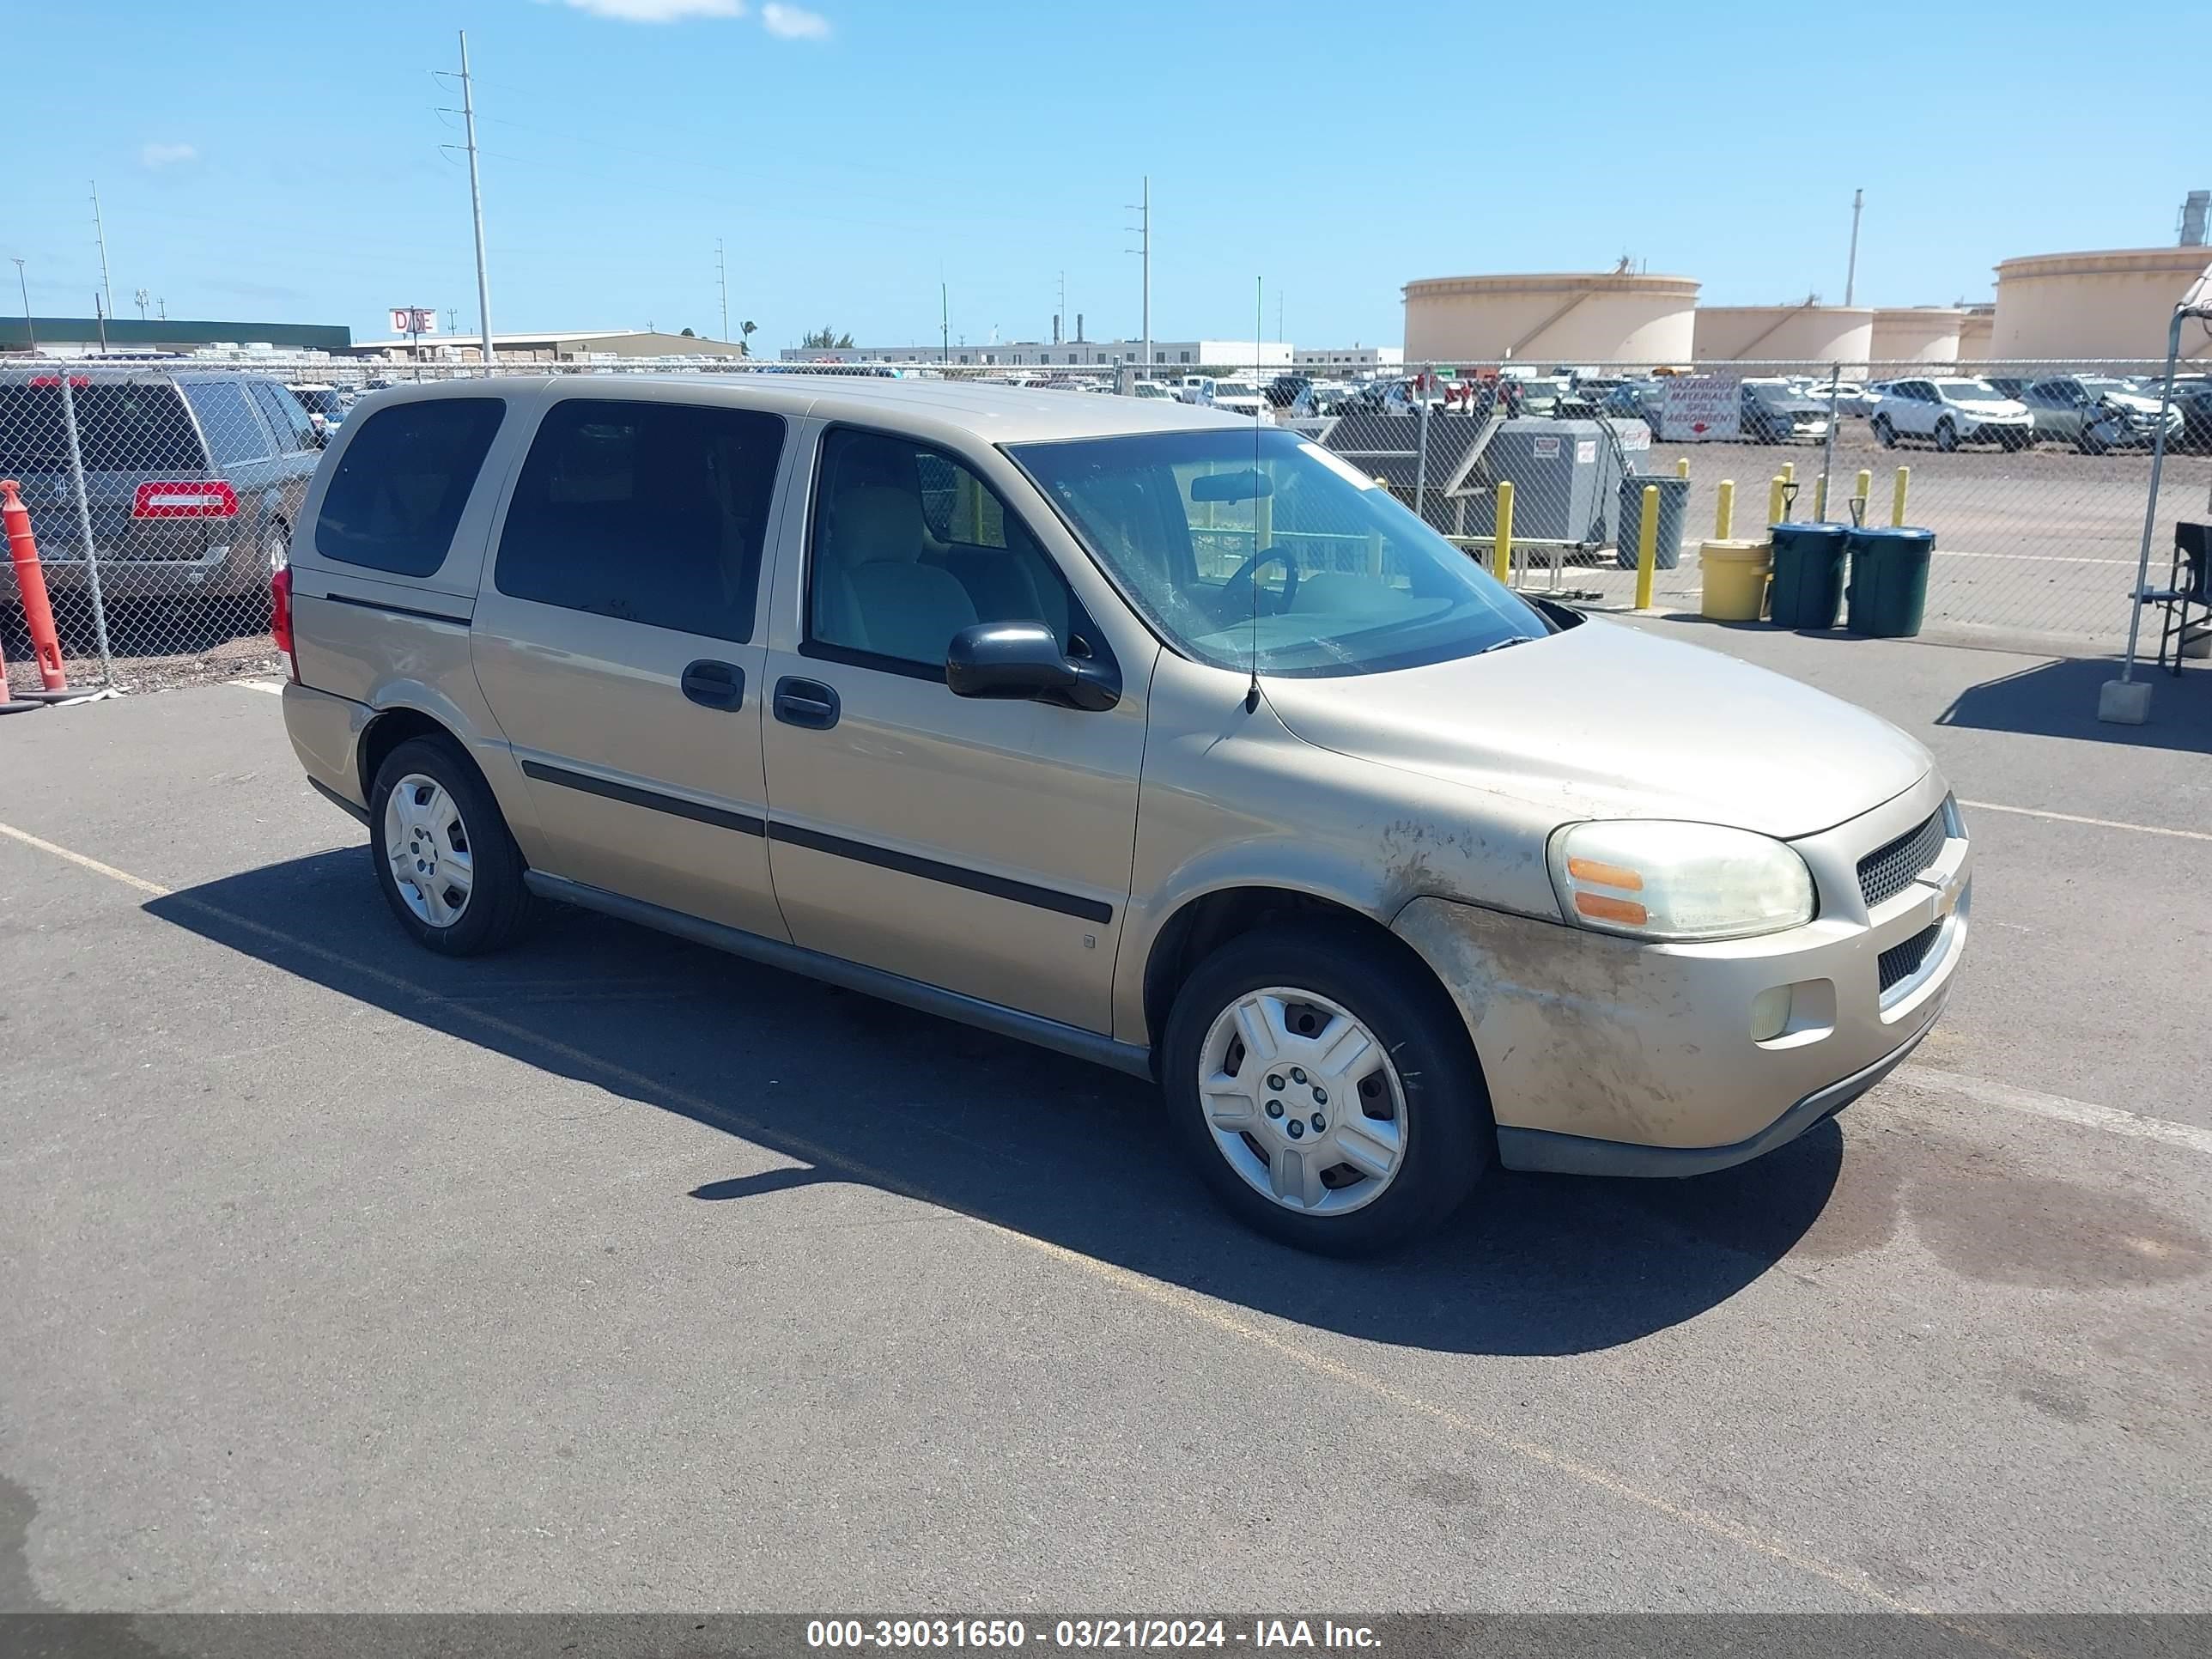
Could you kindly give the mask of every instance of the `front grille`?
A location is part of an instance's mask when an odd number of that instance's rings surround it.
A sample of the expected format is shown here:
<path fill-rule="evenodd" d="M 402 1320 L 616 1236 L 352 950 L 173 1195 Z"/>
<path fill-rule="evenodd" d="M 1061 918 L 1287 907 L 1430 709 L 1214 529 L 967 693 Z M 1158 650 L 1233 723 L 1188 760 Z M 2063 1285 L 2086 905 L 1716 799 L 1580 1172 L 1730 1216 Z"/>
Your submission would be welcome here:
<path fill-rule="evenodd" d="M 1918 971 L 1942 932 L 1942 922 L 1932 924 L 1905 941 L 1881 953 L 1878 963 L 1879 990 L 1883 994 Z"/>
<path fill-rule="evenodd" d="M 1864 901 L 1870 908 L 1905 890 L 1920 873 L 1931 866 L 1939 858 L 1948 834 L 1940 811 L 1916 829 L 1875 850 L 1859 861 L 1856 871 Z"/>

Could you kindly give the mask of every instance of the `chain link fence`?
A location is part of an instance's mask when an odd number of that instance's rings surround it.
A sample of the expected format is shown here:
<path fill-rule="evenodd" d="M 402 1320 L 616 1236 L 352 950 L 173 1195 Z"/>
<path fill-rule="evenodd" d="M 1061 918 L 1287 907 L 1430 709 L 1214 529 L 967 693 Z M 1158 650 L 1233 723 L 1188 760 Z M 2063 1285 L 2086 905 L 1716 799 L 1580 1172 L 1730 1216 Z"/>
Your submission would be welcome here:
<path fill-rule="evenodd" d="M 1930 363 L 1587 365 L 1547 374 L 1505 362 L 1425 365 L 1352 380 L 1273 365 L 1082 366 L 629 362 L 501 362 L 500 374 L 842 374 L 997 381 L 1078 395 L 1179 398 L 1296 428 L 1374 478 L 1514 586 L 1595 610 L 1633 606 L 1646 502 L 1655 509 L 1651 604 L 1661 611 L 1696 611 L 1706 540 L 1762 540 L 1772 519 L 1918 525 L 1936 532 L 1924 627 L 1931 637 L 2007 642 L 2058 655 L 2112 655 L 2124 641 L 2159 418 L 2159 364 L 1986 364 L 1971 374 Z M 138 690 L 273 672 L 267 588 L 324 448 L 362 392 L 396 380 L 479 376 L 471 363 L 395 364 L 268 357 L 252 362 L 29 361 L 0 365 L 0 477 L 16 479 L 37 540 L 70 685 Z M 2212 376 L 2185 373 L 2166 420 L 2167 451 L 2154 541 L 2154 578 L 2178 520 L 2212 516 Z M 0 642 L 17 689 L 40 684 L 12 572 L 0 574 Z"/>

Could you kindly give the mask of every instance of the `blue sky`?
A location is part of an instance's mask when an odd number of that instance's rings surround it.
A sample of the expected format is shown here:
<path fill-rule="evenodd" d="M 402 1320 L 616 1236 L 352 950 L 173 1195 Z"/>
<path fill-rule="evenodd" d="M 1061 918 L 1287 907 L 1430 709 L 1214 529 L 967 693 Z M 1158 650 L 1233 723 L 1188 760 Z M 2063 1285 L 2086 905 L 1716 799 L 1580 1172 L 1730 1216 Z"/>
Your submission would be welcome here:
<path fill-rule="evenodd" d="M 1138 332 L 1133 201 L 1152 175 L 1155 337 L 1249 335 L 1255 276 L 1266 279 L 1265 330 L 1310 345 L 1397 342 L 1405 279 L 1471 271 L 1608 268 L 1620 256 L 1702 280 L 1711 304 L 1842 296 L 1851 189 L 1867 189 L 1858 298 L 1899 305 L 1989 298 L 1991 264 L 2011 254 L 2168 243 L 2185 191 L 2212 183 L 2212 157 L 2156 67 L 2202 42 L 2195 7 L 2149 0 L 2099 9 L 2065 0 L 1808 7 L 1274 0 L 1041 0 L 1027 4 L 884 0 L 475 0 L 467 3 L 110 3 L 10 9 L 0 257 L 25 258 L 35 312 L 82 315 L 100 280 L 87 181 L 98 179 L 118 309 L 144 286 L 175 316 L 340 321 L 372 337 L 403 302 L 477 313 L 468 208 L 453 82 L 456 26 L 468 27 L 477 89 L 495 327 L 720 327 L 714 245 L 726 242 L 732 323 L 750 317 L 769 351 L 825 323 L 878 343 L 936 338 L 942 280 L 957 340 L 1048 334 L 1061 281 L 1094 339 Z"/>

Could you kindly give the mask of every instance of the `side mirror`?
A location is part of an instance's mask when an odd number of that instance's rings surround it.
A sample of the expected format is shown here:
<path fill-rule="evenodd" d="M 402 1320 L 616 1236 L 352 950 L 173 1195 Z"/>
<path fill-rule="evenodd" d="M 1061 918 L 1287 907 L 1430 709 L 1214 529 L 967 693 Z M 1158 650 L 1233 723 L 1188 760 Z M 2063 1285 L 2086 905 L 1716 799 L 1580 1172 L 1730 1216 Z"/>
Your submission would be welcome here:
<path fill-rule="evenodd" d="M 957 696 L 983 699 L 1047 701 L 1094 713 L 1109 709 L 1118 703 L 1121 688 L 1119 673 L 1109 665 L 1064 653 L 1054 633 L 1039 622 L 1001 622 L 974 624 L 956 634 L 948 647 L 945 666 L 947 687 Z"/>

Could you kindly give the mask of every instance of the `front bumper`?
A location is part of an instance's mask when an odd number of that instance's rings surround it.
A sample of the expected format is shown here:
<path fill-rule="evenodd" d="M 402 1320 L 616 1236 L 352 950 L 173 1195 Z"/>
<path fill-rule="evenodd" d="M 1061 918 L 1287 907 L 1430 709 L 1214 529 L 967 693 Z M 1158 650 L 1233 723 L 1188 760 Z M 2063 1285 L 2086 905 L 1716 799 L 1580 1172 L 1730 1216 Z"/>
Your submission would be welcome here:
<path fill-rule="evenodd" d="M 1927 877 L 1869 907 L 1858 888 L 1857 860 L 1923 823 L 1943 805 L 1945 785 L 1932 773 L 1913 789 L 1848 823 L 1793 842 L 1813 870 L 1821 912 L 1807 926 L 1755 939 L 1694 944 L 1644 944 L 1431 897 L 1407 904 L 1393 926 L 1437 970 L 1466 1018 L 1490 1093 L 1502 1163 L 1514 1167 L 1637 1175 L 1691 1174 L 1740 1163 L 1784 1143 L 1856 1097 L 1907 1054 L 1938 1018 L 1965 949 L 1972 861 L 1964 836 L 1949 839 Z M 1784 986 L 1790 988 L 1789 1020 L 1774 1036 L 1753 1036 L 1753 1002 Z M 1883 955 L 1917 948 L 1914 969 L 1881 988 Z"/>

